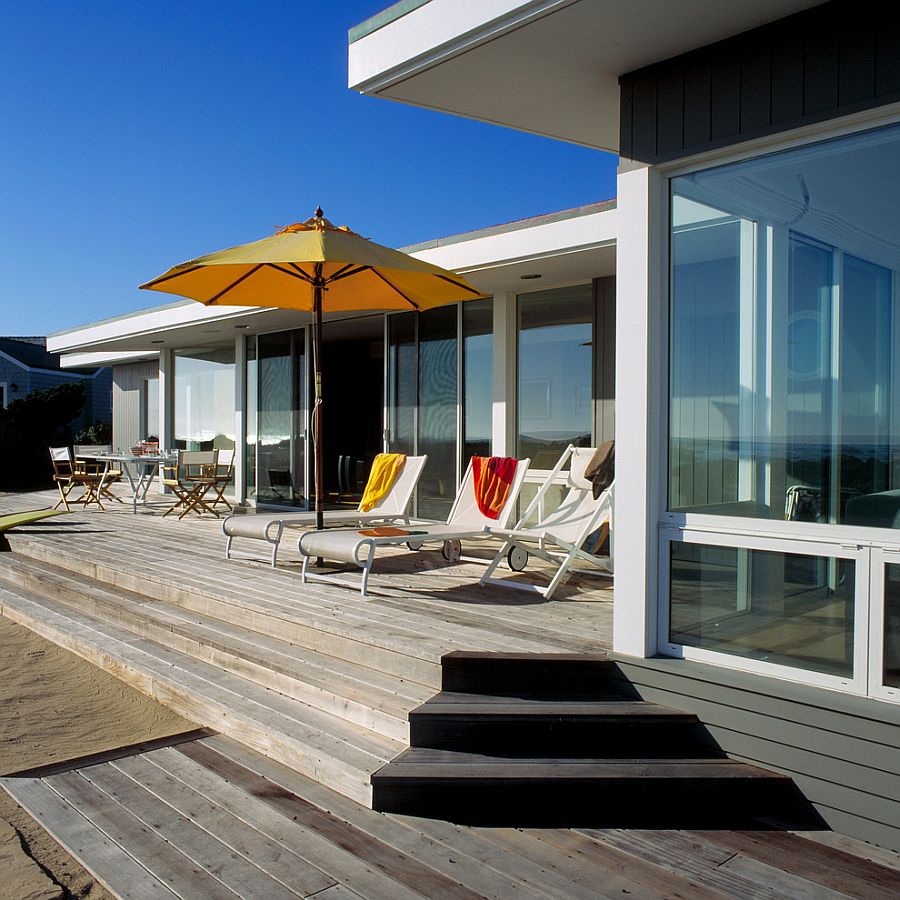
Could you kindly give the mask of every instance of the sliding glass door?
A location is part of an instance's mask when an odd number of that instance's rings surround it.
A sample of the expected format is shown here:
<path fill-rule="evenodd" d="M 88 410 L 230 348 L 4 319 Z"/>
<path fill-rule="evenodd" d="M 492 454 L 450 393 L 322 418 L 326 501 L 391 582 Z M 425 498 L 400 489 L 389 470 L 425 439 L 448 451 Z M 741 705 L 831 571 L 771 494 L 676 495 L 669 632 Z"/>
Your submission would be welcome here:
<path fill-rule="evenodd" d="M 257 335 L 256 355 L 257 425 L 256 460 L 257 502 L 261 504 L 280 504 L 303 507 L 307 506 L 306 467 L 307 407 L 305 365 L 305 330 L 299 330 Z"/>

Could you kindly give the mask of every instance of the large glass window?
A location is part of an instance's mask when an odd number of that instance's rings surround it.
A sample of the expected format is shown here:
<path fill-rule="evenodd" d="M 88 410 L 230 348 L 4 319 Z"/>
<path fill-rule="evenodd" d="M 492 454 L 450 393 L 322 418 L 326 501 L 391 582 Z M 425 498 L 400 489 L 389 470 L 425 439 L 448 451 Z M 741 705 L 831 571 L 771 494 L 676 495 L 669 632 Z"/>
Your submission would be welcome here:
<path fill-rule="evenodd" d="M 592 432 L 592 328 L 594 303 L 592 284 L 578 286 L 518 296 L 518 456 L 531 458 L 531 468 L 552 469 L 567 445 L 590 446 Z"/>
<path fill-rule="evenodd" d="M 843 677 L 853 676 L 854 592 L 855 564 L 853 560 L 675 542 L 670 546 L 670 640 L 675 643 Z"/>
<path fill-rule="evenodd" d="M 145 440 L 158 439 L 160 417 L 159 396 L 159 379 L 156 377 L 144 379 L 142 422 L 142 432 Z"/>
<path fill-rule="evenodd" d="M 289 331 L 257 335 L 256 363 L 257 401 L 257 500 L 262 503 L 301 506 L 306 505 L 305 470 L 304 331 Z"/>
<path fill-rule="evenodd" d="M 235 375 L 234 344 L 225 347 L 175 351 L 174 405 L 175 441 L 177 447 L 185 449 L 229 449 L 235 447 Z"/>
<path fill-rule="evenodd" d="M 900 350 L 894 336 L 897 325 L 894 296 L 895 271 L 900 267 L 900 206 L 894 186 L 900 129 L 888 128 L 677 178 L 672 181 L 669 419 L 669 510 L 824 523 L 900 527 Z"/>
<path fill-rule="evenodd" d="M 491 456 L 493 361 L 492 347 L 493 339 L 493 301 L 489 299 L 468 302 L 462 305 L 463 353 L 463 466 L 474 455 Z"/>
<path fill-rule="evenodd" d="M 458 344 L 457 337 L 457 307 L 447 306 L 419 314 L 418 331 L 419 348 L 418 397 L 418 442 L 417 453 L 428 455 L 428 463 L 419 482 L 418 493 L 418 514 L 426 517 L 446 518 L 456 494 L 457 462 Z"/>

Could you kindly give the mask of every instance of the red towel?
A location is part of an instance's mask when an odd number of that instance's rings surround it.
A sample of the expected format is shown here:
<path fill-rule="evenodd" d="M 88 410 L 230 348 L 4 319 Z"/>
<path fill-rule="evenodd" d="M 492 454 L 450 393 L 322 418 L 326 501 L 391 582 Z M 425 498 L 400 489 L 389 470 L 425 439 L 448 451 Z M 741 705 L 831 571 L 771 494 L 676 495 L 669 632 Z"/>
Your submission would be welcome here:
<path fill-rule="evenodd" d="M 500 457 L 483 458 L 475 455 L 472 459 L 475 498 L 479 509 L 486 517 L 497 520 L 507 500 L 517 467 L 516 458 Z"/>

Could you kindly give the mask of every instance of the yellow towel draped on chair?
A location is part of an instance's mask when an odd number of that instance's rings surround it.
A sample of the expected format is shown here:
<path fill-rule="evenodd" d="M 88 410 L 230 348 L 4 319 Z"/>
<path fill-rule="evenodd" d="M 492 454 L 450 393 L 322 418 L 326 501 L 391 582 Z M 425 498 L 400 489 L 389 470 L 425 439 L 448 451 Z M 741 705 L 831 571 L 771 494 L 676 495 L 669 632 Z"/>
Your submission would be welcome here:
<path fill-rule="evenodd" d="M 397 475 L 405 462 L 406 455 L 397 453 L 389 454 L 381 453 L 374 458 L 368 479 L 359 508 L 362 512 L 368 512 L 388 493 Z"/>

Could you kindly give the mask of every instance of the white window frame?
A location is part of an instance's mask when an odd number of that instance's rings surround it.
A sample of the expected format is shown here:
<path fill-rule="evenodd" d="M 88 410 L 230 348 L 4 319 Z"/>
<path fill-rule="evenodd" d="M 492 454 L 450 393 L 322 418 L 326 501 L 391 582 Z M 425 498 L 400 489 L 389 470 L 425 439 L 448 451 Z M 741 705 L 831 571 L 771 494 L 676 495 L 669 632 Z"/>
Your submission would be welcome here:
<path fill-rule="evenodd" d="M 870 631 L 869 604 L 865 601 L 870 591 L 870 552 L 868 547 L 827 541 L 792 540 L 786 542 L 746 531 L 725 533 L 691 529 L 660 528 L 659 534 L 659 584 L 668 597 L 670 580 L 670 543 L 677 542 L 734 549 L 758 550 L 809 556 L 852 560 L 855 564 L 853 642 L 853 675 L 849 677 L 831 675 L 789 665 L 772 663 L 734 654 L 672 643 L 669 639 L 670 607 L 668 601 L 659 610 L 657 643 L 661 652 L 672 657 L 719 665 L 733 669 L 865 696 L 869 687 L 869 671 L 866 653 L 866 638 Z"/>

